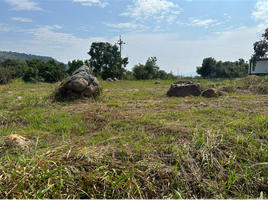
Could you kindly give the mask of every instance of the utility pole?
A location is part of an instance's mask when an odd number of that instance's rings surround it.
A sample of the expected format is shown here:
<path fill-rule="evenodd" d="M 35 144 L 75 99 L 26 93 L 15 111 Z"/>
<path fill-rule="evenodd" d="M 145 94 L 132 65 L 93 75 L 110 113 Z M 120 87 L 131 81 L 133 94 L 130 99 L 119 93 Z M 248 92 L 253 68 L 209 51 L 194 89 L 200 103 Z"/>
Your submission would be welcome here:
<path fill-rule="evenodd" d="M 118 42 L 116 43 L 119 44 L 120 48 L 120 69 L 122 69 L 122 60 L 121 56 L 122 50 L 122 45 L 125 44 L 121 39 L 121 35 L 120 34 Z"/>

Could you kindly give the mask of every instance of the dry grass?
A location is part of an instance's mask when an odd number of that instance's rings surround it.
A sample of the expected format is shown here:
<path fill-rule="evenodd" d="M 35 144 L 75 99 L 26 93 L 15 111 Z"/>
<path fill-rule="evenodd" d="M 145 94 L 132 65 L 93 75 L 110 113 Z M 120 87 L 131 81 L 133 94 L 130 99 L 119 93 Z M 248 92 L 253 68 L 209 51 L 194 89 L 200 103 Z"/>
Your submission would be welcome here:
<path fill-rule="evenodd" d="M 267 163 L 268 153 L 267 142 L 268 138 L 267 93 L 267 78 L 251 76 L 240 80 L 215 83 L 207 81 L 201 81 L 203 88 L 215 87 L 219 89 L 224 88 L 224 95 L 218 98 L 208 99 L 200 97 L 168 98 L 165 94 L 172 81 L 162 82 L 158 85 L 153 85 L 154 81 L 111 83 L 102 82 L 103 92 L 100 98 L 90 99 L 80 99 L 57 102 L 51 100 L 53 92 L 57 85 L 42 85 L 42 89 L 32 92 L 28 91 L 35 89 L 37 85 L 24 85 L 20 82 L 20 86 L 16 87 L 11 84 L 0 90 L 3 97 L 0 101 L 0 143 L 4 144 L 0 148 L 0 198 L 58 198 L 198 198 L 267 198 L 268 186 L 268 167 Z M 5 142 L 8 135 L 18 133 L 34 143 L 28 148 L 21 149 Z M 17 96 L 23 96 L 18 101 Z"/>

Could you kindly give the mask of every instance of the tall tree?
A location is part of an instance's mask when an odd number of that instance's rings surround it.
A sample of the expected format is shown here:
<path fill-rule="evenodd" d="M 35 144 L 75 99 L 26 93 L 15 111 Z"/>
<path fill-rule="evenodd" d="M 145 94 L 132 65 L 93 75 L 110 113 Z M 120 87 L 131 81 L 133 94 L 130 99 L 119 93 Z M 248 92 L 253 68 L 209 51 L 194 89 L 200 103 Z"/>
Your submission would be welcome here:
<path fill-rule="evenodd" d="M 266 58 L 268 54 L 268 28 L 266 29 L 264 34 L 262 34 L 263 39 L 260 39 L 262 40 L 256 42 L 253 44 L 254 54 L 252 56 L 251 61 L 252 59 L 254 66 L 256 63 L 256 62 L 262 58 Z"/>
<path fill-rule="evenodd" d="M 116 77 L 120 79 L 121 79 L 125 69 L 124 69 L 128 63 L 128 59 L 127 57 L 122 59 L 120 56 L 120 52 L 118 46 L 114 45 L 109 44 L 111 43 L 105 42 L 107 43 L 101 42 L 93 42 L 88 53 L 91 57 L 89 61 L 91 67 L 95 76 L 100 76 L 104 79 L 112 77 Z M 122 67 L 121 65 L 120 63 L 122 63 Z"/>
<path fill-rule="evenodd" d="M 199 74 L 204 78 L 215 78 L 216 76 L 216 66 L 217 62 L 214 58 L 210 57 L 208 58 L 203 59 L 203 62 L 201 67 L 197 67 L 197 71 L 196 69 L 197 74 Z"/>
<path fill-rule="evenodd" d="M 157 59 L 156 57 L 149 57 L 146 62 L 145 67 L 146 72 L 147 70 L 148 75 L 148 79 L 153 79 L 157 78 L 157 76 L 159 68 L 156 63 Z"/>

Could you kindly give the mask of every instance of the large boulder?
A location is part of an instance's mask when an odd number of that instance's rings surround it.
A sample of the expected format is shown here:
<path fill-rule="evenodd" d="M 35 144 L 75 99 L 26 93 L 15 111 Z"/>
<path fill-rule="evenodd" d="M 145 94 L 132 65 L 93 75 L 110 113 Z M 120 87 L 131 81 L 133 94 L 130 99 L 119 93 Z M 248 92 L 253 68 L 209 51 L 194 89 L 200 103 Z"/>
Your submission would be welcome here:
<path fill-rule="evenodd" d="M 61 85 L 59 89 L 59 92 L 62 93 L 68 93 L 68 91 L 72 91 L 80 93 L 86 96 L 90 96 L 96 92 L 99 86 L 99 82 L 98 82 L 97 78 L 90 74 L 89 69 L 89 67 L 85 65 L 83 65 L 72 73 L 72 76 L 68 77 Z"/>
<path fill-rule="evenodd" d="M 198 82 L 186 81 L 180 81 L 173 83 L 167 93 L 168 96 L 184 97 L 187 96 L 198 96 L 200 95 L 202 91 L 201 86 Z"/>

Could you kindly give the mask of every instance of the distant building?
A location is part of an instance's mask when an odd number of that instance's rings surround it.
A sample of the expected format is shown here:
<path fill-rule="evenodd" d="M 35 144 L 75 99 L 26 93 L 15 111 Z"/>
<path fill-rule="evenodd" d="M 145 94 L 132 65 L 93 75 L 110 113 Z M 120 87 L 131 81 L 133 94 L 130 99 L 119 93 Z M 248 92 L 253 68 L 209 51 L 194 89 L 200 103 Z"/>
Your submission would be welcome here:
<path fill-rule="evenodd" d="M 249 60 L 249 67 L 248 74 L 251 75 L 267 75 L 268 73 L 268 58 L 264 58 L 257 61 L 257 62 L 255 66 L 253 65 L 253 61 L 251 60 Z"/>

